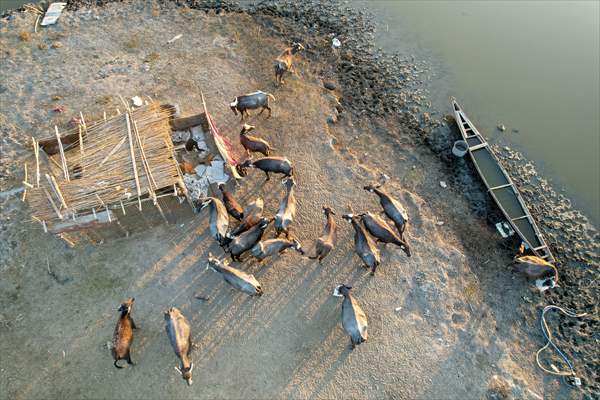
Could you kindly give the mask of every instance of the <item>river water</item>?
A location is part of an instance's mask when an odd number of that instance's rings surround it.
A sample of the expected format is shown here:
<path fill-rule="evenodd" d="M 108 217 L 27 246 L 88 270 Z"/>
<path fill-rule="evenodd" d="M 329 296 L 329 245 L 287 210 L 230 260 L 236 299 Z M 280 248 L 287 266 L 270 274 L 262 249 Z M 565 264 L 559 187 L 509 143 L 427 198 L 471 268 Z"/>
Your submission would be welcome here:
<path fill-rule="evenodd" d="M 378 20 L 377 42 L 385 50 L 415 55 L 416 59 L 425 59 L 432 65 L 428 89 L 433 108 L 444 113 L 451 113 L 448 97 L 454 96 L 482 133 L 493 142 L 509 144 L 525 153 L 552 182 L 556 188 L 565 190 L 576 206 L 584 211 L 596 226 L 600 225 L 600 33 L 600 1 L 464 1 L 460 0 L 398 1 L 356 1 L 351 2 L 358 7 L 366 7 Z M 24 0 L 0 0 L 0 10 L 23 4 Z M 498 124 L 506 125 L 506 132 L 497 131 Z"/>
<path fill-rule="evenodd" d="M 543 174 L 551 179 L 555 188 L 565 190 L 576 206 L 584 211 L 596 226 L 600 225 L 600 33 L 600 1 L 434 1 L 404 1 L 354 2 L 374 13 L 378 22 L 377 42 L 384 50 L 416 55 L 416 59 L 425 59 L 432 65 L 428 89 L 433 108 L 445 114 L 452 113 L 448 98 L 454 95 L 484 136 L 494 142 L 507 144 L 521 151 L 536 164 Z M 497 129 L 499 123 L 507 126 L 504 133 Z"/>

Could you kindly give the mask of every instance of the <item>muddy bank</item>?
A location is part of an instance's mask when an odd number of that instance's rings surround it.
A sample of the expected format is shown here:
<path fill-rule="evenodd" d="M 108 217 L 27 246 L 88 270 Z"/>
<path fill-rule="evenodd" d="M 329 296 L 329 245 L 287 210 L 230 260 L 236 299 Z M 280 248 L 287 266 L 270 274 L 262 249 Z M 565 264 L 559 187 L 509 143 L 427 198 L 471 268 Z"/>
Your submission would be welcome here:
<path fill-rule="evenodd" d="M 32 15 L 20 14 L 2 24 L 3 75 L 7 78 L 1 88 L 3 157 L 2 191 L 15 186 L 22 179 L 18 160 L 27 153 L 27 136 L 41 136 L 55 123 L 63 125 L 80 110 L 95 112 L 118 105 L 113 94 L 134 95 L 147 93 L 166 101 L 178 101 L 188 113 L 199 108 L 199 88 L 205 92 L 220 128 L 234 140 L 240 124 L 226 107 L 234 96 L 260 88 L 275 92 L 274 118 L 253 117 L 258 130 L 297 165 L 299 210 L 296 234 L 307 247 L 321 233 L 323 204 L 336 204 L 342 213 L 348 203 L 375 210 L 377 202 L 359 188 L 384 173 L 392 177 L 387 187 L 407 205 L 412 220 L 408 235 L 416 255 L 408 259 L 395 250 L 386 249 L 381 273 L 372 280 L 357 265 L 350 228 L 340 220 L 340 247 L 324 267 L 288 254 L 261 267 L 245 264 L 264 284 L 266 292 L 259 302 L 236 295 L 203 268 L 208 250 L 217 251 L 207 233 L 207 219 L 204 214 L 184 226 L 166 226 L 126 240 L 72 250 L 41 232 L 39 225 L 25 222 L 29 210 L 13 195 L 2 200 L 3 295 L 1 396 L 6 398 L 117 397 L 241 398 L 284 397 L 436 398 L 442 393 L 454 398 L 508 397 L 529 398 L 576 398 L 594 393 L 597 376 L 597 306 L 588 302 L 598 293 L 593 280 L 598 251 L 584 248 L 598 242 L 592 227 L 581 230 L 577 215 L 564 215 L 574 236 L 580 242 L 567 242 L 562 253 L 550 239 L 561 262 L 561 278 L 567 286 L 544 297 L 530 292 L 528 283 L 508 270 L 513 249 L 500 242 L 491 225 L 495 214 L 469 165 L 448 158 L 452 134 L 433 118 L 419 87 L 424 65 L 407 57 L 386 55 L 371 46 L 373 26 L 362 12 L 327 2 L 237 4 L 210 2 L 164 3 L 127 2 L 96 7 L 73 1 L 58 25 L 23 41 L 17 35 L 33 26 Z M 596 313 L 571 327 L 571 321 L 560 320 L 560 342 L 573 357 L 577 371 L 585 374 L 583 391 L 573 390 L 537 371 L 532 355 L 541 344 L 537 318 L 541 305 L 551 302 Z M 174 360 L 164 336 L 161 311 L 175 304 L 191 317 L 195 342 L 195 385 L 188 389 L 173 371 Z M 115 306 L 131 294 L 136 296 L 135 320 L 142 328 L 134 345 L 139 365 L 128 371 L 114 371 L 105 344 L 114 329 Z M 351 282 L 372 323 L 370 341 L 351 353 L 339 325 L 339 301 L 330 296 L 333 285 Z M 299 64 L 299 77 L 290 77 L 283 89 L 273 86 L 272 59 L 292 40 L 306 43 L 307 50 Z M 281 194 L 279 182 L 264 184 L 256 174 L 242 181 L 237 193 L 245 202 L 260 194 L 273 214 Z M 519 181 L 537 202 L 535 179 Z M 573 243 L 581 243 L 583 262 L 575 264 L 568 249 L 580 250 Z M 170 48 L 163 42 L 182 32 L 183 38 Z M 535 212 L 540 221 L 550 206 L 543 202 Z M 334 36 L 343 43 L 336 53 L 330 47 Z M 212 299 L 205 304 L 194 299 L 199 294 Z M 439 180 L 449 182 L 449 189 L 440 189 Z M 26 379 L 32 366 L 40 373 Z M 65 106 L 65 113 L 53 112 L 57 105 Z M 588 286 L 573 271 L 580 271 Z"/>

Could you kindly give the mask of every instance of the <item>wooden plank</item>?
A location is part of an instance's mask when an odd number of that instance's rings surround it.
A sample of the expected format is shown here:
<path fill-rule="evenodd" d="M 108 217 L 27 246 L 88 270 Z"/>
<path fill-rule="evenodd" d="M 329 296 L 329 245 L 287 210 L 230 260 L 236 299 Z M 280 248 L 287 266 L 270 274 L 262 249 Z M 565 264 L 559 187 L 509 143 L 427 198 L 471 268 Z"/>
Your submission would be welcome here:
<path fill-rule="evenodd" d="M 50 138 L 41 139 L 37 142 L 39 147 L 40 147 L 49 155 L 54 155 L 60 152 L 58 141 L 55 136 Z M 75 144 L 79 141 L 79 133 L 74 133 L 61 136 L 61 142 L 67 149 L 71 146 Z"/>
<path fill-rule="evenodd" d="M 514 183 L 512 182 L 510 183 L 493 187 L 488 190 L 492 191 L 490 190 L 495 190 L 505 188 L 510 186 L 514 186 Z"/>
<path fill-rule="evenodd" d="M 469 147 L 469 150 L 472 151 L 478 150 L 482 148 L 484 148 L 488 146 L 488 143 L 486 142 L 480 144 L 475 146 Z"/>
<path fill-rule="evenodd" d="M 90 214 L 78 217 L 77 222 L 69 220 L 55 224 L 48 230 L 53 233 L 59 233 L 75 231 L 91 228 L 98 228 L 111 223 L 111 221 L 116 220 L 116 215 L 109 210 L 105 210 L 94 214 Z"/>
<path fill-rule="evenodd" d="M 529 218 L 529 215 L 526 215 L 518 217 L 512 219 L 512 221 L 515 221 L 527 218 Z"/>
<path fill-rule="evenodd" d="M 190 128 L 196 126 L 200 125 L 204 132 L 209 132 L 209 127 L 205 112 L 191 116 L 176 118 L 170 120 L 171 128 L 174 130 L 185 130 Z"/>

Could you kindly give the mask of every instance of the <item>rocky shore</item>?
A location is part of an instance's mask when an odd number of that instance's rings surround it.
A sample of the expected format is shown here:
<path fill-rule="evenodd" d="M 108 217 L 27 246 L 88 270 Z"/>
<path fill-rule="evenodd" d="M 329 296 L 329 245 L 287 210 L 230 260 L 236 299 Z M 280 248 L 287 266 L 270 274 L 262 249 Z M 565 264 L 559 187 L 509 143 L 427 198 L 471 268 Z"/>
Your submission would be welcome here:
<path fill-rule="evenodd" d="M 454 193 L 464 197 L 477 218 L 486 219 L 490 225 L 500 220 L 501 216 L 467 159 L 456 159 L 451 153 L 452 144 L 458 137 L 452 120 L 431 117 L 444 114 L 445 110 L 431 110 L 422 90 L 422 73 L 428 65 L 405 55 L 387 54 L 374 46 L 373 35 L 377 26 L 365 11 L 355 9 L 350 2 L 310 1 L 279 1 L 243 2 L 190 0 L 170 2 L 156 2 L 157 7 L 177 7 L 201 10 L 210 15 L 247 14 L 270 35 L 304 43 L 307 49 L 305 55 L 319 69 L 311 72 L 332 89 L 330 93 L 342 106 L 332 108 L 328 120 L 329 125 L 343 124 L 349 120 L 358 121 L 373 132 L 392 138 L 400 146 L 412 146 L 424 149 L 438 159 L 440 172 Z M 549 183 L 537 173 L 534 165 L 521 154 L 508 148 L 494 149 L 517 184 L 557 258 L 560 275 L 560 287 L 543 295 L 536 295 L 523 300 L 521 309 L 525 320 L 536 322 L 544 305 L 554 304 L 589 314 L 580 321 L 561 319 L 555 334 L 562 349 L 572 356 L 573 362 L 583 381 L 581 392 L 585 398 L 593 398 L 600 390 L 600 315 L 598 300 L 600 296 L 600 234 L 581 213 L 573 209 L 568 199 L 553 189 Z M 67 9 L 71 14 L 70 18 L 94 18 L 97 9 L 110 1 L 84 1 L 69 1 Z M 3 148 L 25 147 L 26 143 L 9 120 L 1 129 Z M 18 166 L 3 161 L 1 189 L 6 190 L 17 181 Z M 499 389 L 488 392 L 489 398 L 502 398 L 502 394 L 535 398 L 526 392 L 506 389 L 506 384 L 500 382 Z M 506 243 L 503 257 L 509 258 L 515 243 Z M 11 245 L 1 249 L 0 257 L 12 257 Z M 342 45 L 334 50 L 331 42 L 336 37 Z M 9 212 L 3 212 L 1 224 L 10 223 L 6 218 Z M 23 150 L 14 150 L 17 157 Z M 3 211 L 13 206 L 4 205 Z"/>

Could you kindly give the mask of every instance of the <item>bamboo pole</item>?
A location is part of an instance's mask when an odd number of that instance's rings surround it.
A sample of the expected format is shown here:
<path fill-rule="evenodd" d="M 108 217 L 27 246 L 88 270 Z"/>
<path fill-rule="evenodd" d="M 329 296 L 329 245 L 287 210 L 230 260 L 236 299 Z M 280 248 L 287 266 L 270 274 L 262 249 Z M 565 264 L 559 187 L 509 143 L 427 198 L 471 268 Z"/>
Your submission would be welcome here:
<path fill-rule="evenodd" d="M 35 138 L 33 136 L 32 138 L 34 153 L 36 161 L 36 185 L 39 189 L 40 175 L 39 152 L 39 146 Z"/>
<path fill-rule="evenodd" d="M 121 140 L 110 152 L 101 162 L 99 165 L 99 167 L 103 166 L 106 161 L 116 152 L 118 151 L 125 141 L 126 137 L 123 137 Z"/>
<path fill-rule="evenodd" d="M 150 196 L 154 198 L 153 204 L 156 206 L 165 222 L 168 224 L 168 220 L 165 216 L 163 211 L 160 205 L 156 199 L 156 196 L 152 188 L 152 184 L 154 184 L 155 189 L 158 189 L 151 170 L 147 160 L 143 146 L 140 137 L 136 121 L 132 117 L 131 110 L 122 98 L 121 99 L 129 111 L 127 115 L 133 126 L 133 131 L 136 137 L 140 150 L 142 161 L 150 188 L 149 191 Z"/>
<path fill-rule="evenodd" d="M 65 233 L 61 233 L 60 235 L 59 233 L 59 237 L 67 243 L 71 248 L 75 247 L 76 243 L 74 241 L 71 237 L 71 236 Z"/>
<path fill-rule="evenodd" d="M 23 192 L 22 199 L 21 197 L 22 202 L 24 202 L 26 198 L 27 192 L 27 187 L 29 187 L 33 188 L 33 186 L 28 183 L 28 176 L 27 163 L 25 163 L 24 166 L 24 179 L 23 183 L 24 183 L 26 187 Z"/>
<path fill-rule="evenodd" d="M 82 134 L 83 128 L 81 122 L 78 126 L 79 140 L 80 154 L 81 158 L 81 162 L 83 162 L 84 154 L 83 136 Z"/>
<path fill-rule="evenodd" d="M 136 139 L 140 148 L 143 164 L 146 170 L 147 177 L 149 182 L 149 184 L 151 180 L 155 189 L 158 189 L 156 182 L 153 177 L 152 172 L 148 163 L 138 130 L 136 121 L 131 117 L 131 114 L 128 114 L 134 128 L 133 131 L 136 137 Z"/>
<path fill-rule="evenodd" d="M 68 209 L 68 208 L 67 204 L 57 183 L 54 177 L 47 174 L 45 174 L 46 177 L 50 186 L 61 202 L 62 206 L 66 209 Z"/>
<path fill-rule="evenodd" d="M 139 209 L 141 213 L 142 208 L 140 199 L 141 195 L 141 191 L 140 186 L 137 170 L 136 162 L 131 131 L 131 128 L 128 116 L 126 114 L 126 120 L 127 130 L 130 148 L 130 154 L 132 162 L 133 169 L 136 186 L 139 204 Z"/>
<path fill-rule="evenodd" d="M 70 181 L 69 176 L 67 164 L 66 160 L 62 143 L 58 129 L 58 128 L 55 124 L 55 133 L 56 137 L 59 147 L 62 164 L 62 167 L 64 175 L 66 181 Z"/>
<path fill-rule="evenodd" d="M 44 192 L 52 207 L 56 213 L 59 218 L 59 219 L 63 220 L 64 218 L 60 212 L 58 208 L 52 199 L 49 193 L 46 188 L 42 188 Z"/>

